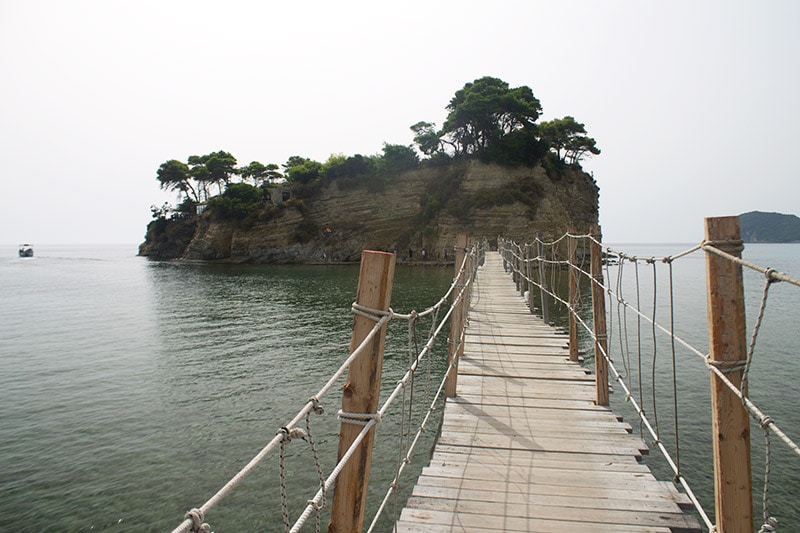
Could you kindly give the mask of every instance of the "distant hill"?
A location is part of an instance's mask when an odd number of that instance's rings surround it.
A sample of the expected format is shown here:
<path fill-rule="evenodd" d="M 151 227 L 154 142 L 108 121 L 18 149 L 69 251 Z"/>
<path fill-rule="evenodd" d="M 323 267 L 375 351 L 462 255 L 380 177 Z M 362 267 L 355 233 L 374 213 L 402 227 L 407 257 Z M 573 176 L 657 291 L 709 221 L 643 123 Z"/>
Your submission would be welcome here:
<path fill-rule="evenodd" d="M 787 243 L 800 242 L 800 218 L 795 215 L 754 211 L 739 215 L 742 239 L 746 242 L 753 243 Z"/>

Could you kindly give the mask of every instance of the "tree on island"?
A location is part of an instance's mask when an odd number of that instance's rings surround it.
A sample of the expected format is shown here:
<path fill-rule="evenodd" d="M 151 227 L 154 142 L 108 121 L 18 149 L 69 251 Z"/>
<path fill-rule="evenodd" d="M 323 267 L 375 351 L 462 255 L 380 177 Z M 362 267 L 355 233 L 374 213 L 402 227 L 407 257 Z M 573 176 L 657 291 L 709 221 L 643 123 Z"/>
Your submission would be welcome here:
<path fill-rule="evenodd" d="M 279 166 L 275 164 L 269 164 L 265 165 L 257 161 L 252 161 L 251 163 L 238 169 L 238 173 L 242 178 L 243 182 L 245 180 L 252 179 L 255 186 L 263 186 L 264 184 L 273 182 L 283 178 L 282 174 L 278 173 Z"/>
<path fill-rule="evenodd" d="M 596 141 L 592 138 L 585 136 L 586 132 L 584 124 L 578 122 L 570 115 L 563 118 L 541 123 L 539 127 L 541 139 L 549 145 L 551 150 L 554 150 L 558 158 L 563 160 L 570 164 L 578 163 L 588 154 L 599 154 L 600 150 L 596 146 Z"/>
<path fill-rule="evenodd" d="M 502 137 L 519 129 L 529 128 L 534 129 L 535 123 L 541 112 L 541 105 L 529 87 L 510 88 L 507 82 L 487 76 L 466 84 L 463 89 L 457 91 L 446 108 L 449 112 L 442 129 L 447 143 L 454 148 L 456 154 L 473 154 L 488 147 L 491 143 L 498 142 Z"/>
<path fill-rule="evenodd" d="M 212 184 L 216 184 L 221 195 L 222 191 L 222 184 L 228 184 L 233 176 L 238 174 L 238 169 L 236 168 L 237 160 L 233 155 L 225 151 L 219 151 L 201 156 L 193 155 L 188 158 L 188 162 L 190 169 L 190 173 L 195 180 L 200 184 L 200 188 L 204 194 L 203 200 L 207 200 L 209 196 L 208 191 L 208 186 Z"/>
<path fill-rule="evenodd" d="M 585 126 L 569 116 L 540 124 L 536 123 L 542 111 L 541 104 L 528 86 L 511 88 L 507 82 L 487 76 L 468 83 L 456 92 L 447 107 L 448 115 L 441 129 L 437 131 L 434 123 L 421 121 L 411 126 L 414 135 L 414 141 L 421 153 L 429 157 L 443 157 L 477 156 L 489 162 L 527 164 L 535 164 L 549 151 L 553 152 L 559 160 L 569 164 L 577 164 L 589 154 L 599 154 L 595 140 L 586 136 Z"/>
<path fill-rule="evenodd" d="M 192 198 L 195 202 L 199 202 L 199 194 L 197 188 L 192 185 L 192 177 L 190 173 L 190 169 L 188 165 L 180 161 L 172 159 L 167 161 L 160 166 L 157 172 L 157 179 L 162 190 L 174 191 Z"/>

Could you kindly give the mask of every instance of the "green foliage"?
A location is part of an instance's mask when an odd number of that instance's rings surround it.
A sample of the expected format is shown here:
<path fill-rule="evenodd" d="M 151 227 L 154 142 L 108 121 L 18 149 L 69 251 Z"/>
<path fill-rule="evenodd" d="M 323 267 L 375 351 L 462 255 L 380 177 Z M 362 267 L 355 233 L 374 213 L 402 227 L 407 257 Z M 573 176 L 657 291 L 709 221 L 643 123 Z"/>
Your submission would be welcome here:
<path fill-rule="evenodd" d="M 419 157 L 412 147 L 401 145 L 396 145 L 384 143 L 383 148 L 383 155 L 381 159 L 380 169 L 382 174 L 394 174 L 416 168 L 419 164 Z"/>
<path fill-rule="evenodd" d="M 292 208 L 296 209 L 299 213 L 305 217 L 309 211 L 307 206 L 303 200 L 294 197 L 286 201 L 280 205 L 284 208 Z"/>
<path fill-rule="evenodd" d="M 457 197 L 459 189 L 464 177 L 464 171 L 462 167 L 458 166 L 448 168 L 444 171 L 440 179 L 434 179 L 430 181 L 427 187 L 421 203 L 421 210 L 417 220 L 419 225 L 424 225 L 432 220 Z"/>
<path fill-rule="evenodd" d="M 570 115 L 563 118 L 541 123 L 539 127 L 542 140 L 550 149 L 554 150 L 558 158 L 563 160 L 569 164 L 576 164 L 589 154 L 598 155 L 600 151 L 594 139 L 586 136 L 586 130 L 584 124 L 578 122 Z"/>
<path fill-rule="evenodd" d="M 518 165 L 535 166 L 547 152 L 548 147 L 537 138 L 535 126 L 514 131 L 501 137 L 496 141 L 479 152 L 478 156 L 483 162 L 505 165 Z"/>
<path fill-rule="evenodd" d="M 226 188 L 223 194 L 215 197 L 208 201 L 208 205 L 215 216 L 221 219 L 236 220 L 241 220 L 250 214 L 254 213 L 263 206 L 263 191 L 260 189 L 251 185 L 243 183 L 231 183 Z"/>
<path fill-rule="evenodd" d="M 449 142 L 457 153 L 472 154 L 486 148 L 506 135 L 519 129 L 532 127 L 538 118 L 542 107 L 530 88 L 525 86 L 511 89 L 507 83 L 499 79 L 486 76 L 466 84 L 461 90 L 457 91 L 447 107 L 449 114 L 442 128 L 442 133 L 450 138 Z"/>
<path fill-rule="evenodd" d="M 289 184 L 308 184 L 318 179 L 323 166 L 322 164 L 316 161 L 298 156 L 293 156 L 284 164 L 286 179 Z"/>
<path fill-rule="evenodd" d="M 166 202 L 160 207 L 153 204 L 150 207 L 151 212 L 154 219 L 166 219 L 169 214 L 172 210 L 172 206 L 167 202 Z"/>
<path fill-rule="evenodd" d="M 190 170 L 189 166 L 180 161 L 172 159 L 161 164 L 157 172 L 157 180 L 159 181 L 161 190 L 175 191 L 186 194 L 198 202 L 198 192 L 192 184 Z"/>
<path fill-rule="evenodd" d="M 319 226 L 316 222 L 309 218 L 304 217 L 302 221 L 298 225 L 295 230 L 293 237 L 293 242 L 303 243 L 310 242 L 319 236 Z"/>
<path fill-rule="evenodd" d="M 237 160 L 233 155 L 225 151 L 217 151 L 201 156 L 194 155 L 189 157 L 187 161 L 190 168 L 190 174 L 199 184 L 206 197 L 208 197 L 208 184 L 216 184 L 221 189 L 223 184 L 229 183 L 232 177 L 240 171 L 236 168 Z"/>
<path fill-rule="evenodd" d="M 430 157 L 438 153 L 443 153 L 442 144 L 439 133 L 436 132 L 435 123 L 421 121 L 409 127 L 415 134 L 413 140 L 422 153 Z"/>
<path fill-rule="evenodd" d="M 192 216 L 196 214 L 196 209 L 197 203 L 191 198 L 187 196 L 176 208 L 175 211 L 184 215 Z"/>
<path fill-rule="evenodd" d="M 283 177 L 278 171 L 279 167 L 275 164 L 269 164 L 265 165 L 257 161 L 252 161 L 251 163 L 239 169 L 238 172 L 242 177 L 243 180 L 252 179 L 255 186 L 262 186 Z"/>

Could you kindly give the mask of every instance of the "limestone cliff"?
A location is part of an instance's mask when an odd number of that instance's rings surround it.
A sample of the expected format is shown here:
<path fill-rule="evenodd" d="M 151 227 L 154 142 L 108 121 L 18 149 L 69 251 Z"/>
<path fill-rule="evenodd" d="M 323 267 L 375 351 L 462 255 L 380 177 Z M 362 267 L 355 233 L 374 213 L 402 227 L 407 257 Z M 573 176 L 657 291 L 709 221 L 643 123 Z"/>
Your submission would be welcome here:
<path fill-rule="evenodd" d="M 335 181 L 306 198 L 294 199 L 239 222 L 216 220 L 211 212 L 181 223 L 195 225 L 191 239 L 168 246 L 149 231 L 146 242 L 140 246 L 140 255 L 175 258 L 178 254 L 164 255 L 161 250 L 184 249 L 178 256 L 190 260 L 220 260 L 261 263 L 296 263 L 334 261 L 358 261 L 362 249 L 397 251 L 399 257 L 421 258 L 421 250 L 426 250 L 429 259 L 444 260 L 446 252 L 451 258 L 456 233 L 464 233 L 493 241 L 499 234 L 526 242 L 539 230 L 545 238 L 560 236 L 573 224 L 582 230 L 598 222 L 598 189 L 590 176 L 574 167 L 567 167 L 560 173 L 548 172 L 540 166 L 531 168 L 488 165 L 474 160 L 440 167 L 425 167 L 400 174 L 378 187 L 356 187 L 342 190 Z"/>

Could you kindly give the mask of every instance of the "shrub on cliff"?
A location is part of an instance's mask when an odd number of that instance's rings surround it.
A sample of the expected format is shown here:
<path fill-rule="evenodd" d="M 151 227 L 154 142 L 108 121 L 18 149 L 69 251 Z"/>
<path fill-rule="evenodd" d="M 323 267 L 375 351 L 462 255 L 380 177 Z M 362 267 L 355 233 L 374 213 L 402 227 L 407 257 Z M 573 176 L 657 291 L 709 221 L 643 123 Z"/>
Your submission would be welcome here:
<path fill-rule="evenodd" d="M 221 219 L 236 220 L 242 220 L 249 214 L 253 213 L 258 210 L 264 205 L 263 196 L 263 192 L 261 189 L 245 183 L 229 183 L 222 194 L 211 199 L 208 203 L 208 207 L 213 215 Z"/>

